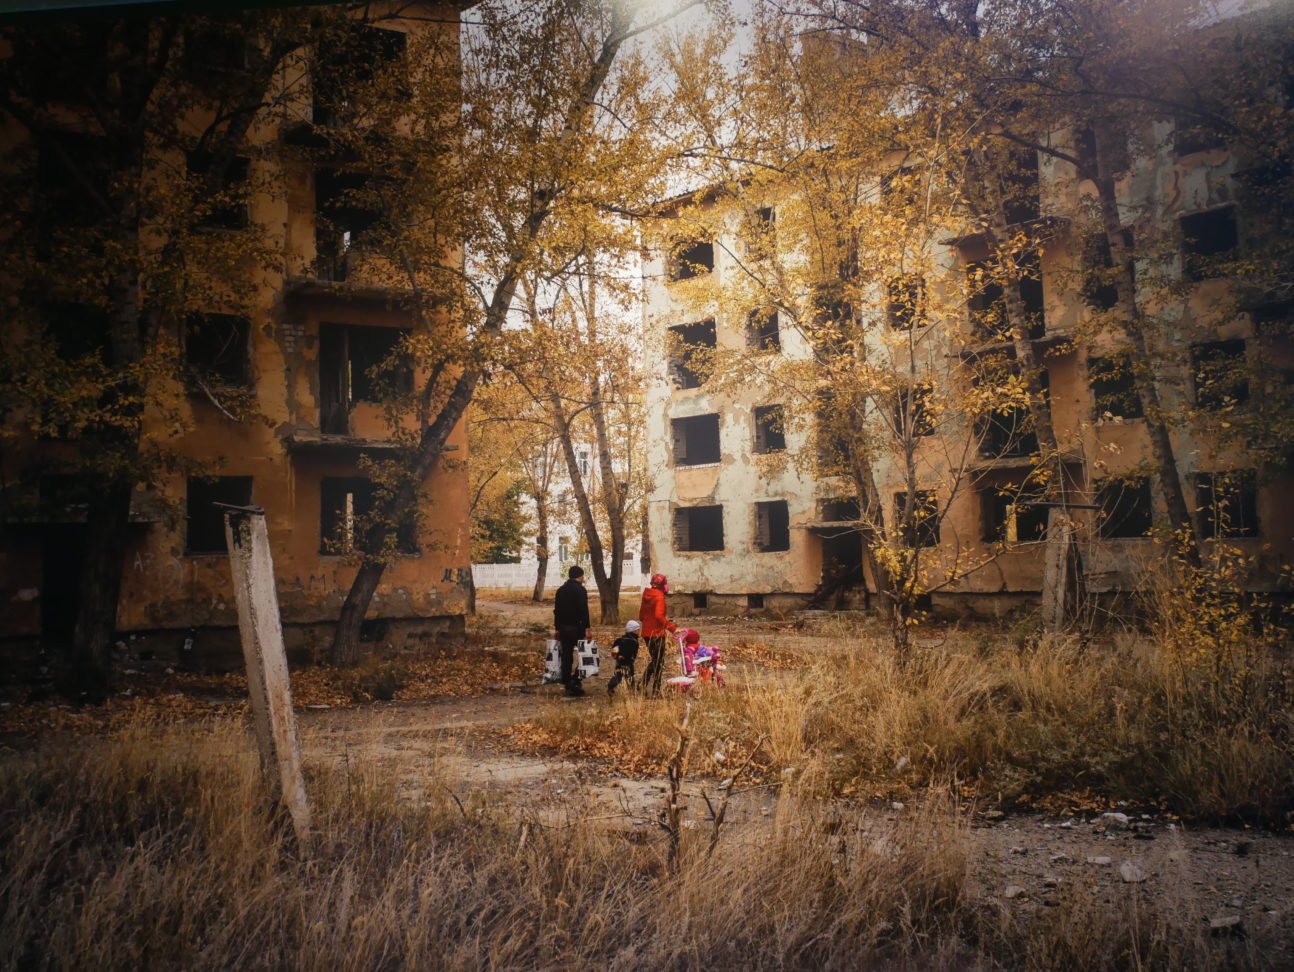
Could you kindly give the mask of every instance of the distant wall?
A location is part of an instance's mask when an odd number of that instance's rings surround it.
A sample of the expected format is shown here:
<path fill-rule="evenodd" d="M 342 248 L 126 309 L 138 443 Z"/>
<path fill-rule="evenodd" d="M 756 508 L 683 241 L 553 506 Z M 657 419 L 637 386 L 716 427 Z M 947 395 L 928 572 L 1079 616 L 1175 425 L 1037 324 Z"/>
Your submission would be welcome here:
<path fill-rule="evenodd" d="M 535 561 L 512 564 L 473 564 L 472 569 L 473 580 L 477 589 L 517 590 L 532 591 L 538 566 Z M 640 589 L 644 581 L 636 559 L 624 561 L 622 567 L 622 591 Z M 565 568 L 554 558 L 549 561 L 545 582 L 545 590 L 550 592 L 565 581 Z"/>

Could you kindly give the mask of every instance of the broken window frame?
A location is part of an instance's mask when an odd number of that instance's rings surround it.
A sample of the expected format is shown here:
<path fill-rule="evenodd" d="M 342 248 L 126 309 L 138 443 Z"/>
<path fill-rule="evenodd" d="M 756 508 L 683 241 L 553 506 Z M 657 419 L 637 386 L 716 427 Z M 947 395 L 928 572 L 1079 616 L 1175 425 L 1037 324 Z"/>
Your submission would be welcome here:
<path fill-rule="evenodd" d="M 1258 487 L 1256 471 L 1252 469 L 1236 469 L 1214 472 L 1203 471 L 1192 474 L 1201 540 L 1254 538 L 1261 536 L 1261 526 L 1258 516 Z"/>
<path fill-rule="evenodd" d="M 756 552 L 784 552 L 791 549 L 789 507 L 787 500 L 771 500 L 769 501 L 757 501 L 754 505 L 755 528 L 753 545 Z"/>
<path fill-rule="evenodd" d="M 1143 475 L 1107 476 L 1096 483 L 1096 502 L 1099 508 L 1097 516 L 1097 530 L 1099 538 L 1107 540 L 1147 539 L 1154 525 L 1154 509 L 1150 478 Z"/>
<path fill-rule="evenodd" d="M 765 455 L 786 451 L 785 407 L 779 403 L 761 406 L 756 406 L 753 411 L 754 431 L 754 454 Z"/>
<path fill-rule="evenodd" d="M 369 173 L 350 171 L 328 166 L 319 166 L 314 171 L 314 222 L 316 255 L 315 272 L 318 279 L 336 282 L 345 282 L 353 269 L 354 260 L 367 249 L 367 239 L 382 222 L 383 212 L 363 197 L 375 191 L 380 180 Z"/>
<path fill-rule="evenodd" d="M 719 413 L 707 413 L 700 415 L 671 418 L 672 450 L 673 465 L 678 468 L 705 466 L 718 464 L 722 459 L 721 426 Z M 710 441 L 711 430 L 714 437 Z"/>
<path fill-rule="evenodd" d="M 191 381 L 228 387 L 246 388 L 252 386 L 250 350 L 251 321 L 247 316 L 204 312 L 187 315 L 184 322 L 184 362 Z"/>
<path fill-rule="evenodd" d="M 405 360 L 383 377 L 368 374 L 398 350 L 400 342 L 411 332 L 405 328 L 375 325 L 362 325 L 324 321 L 319 324 L 319 378 L 320 433 L 349 435 L 351 411 L 358 402 L 381 404 L 390 396 L 397 397 L 411 393 L 413 388 L 413 364 Z M 355 339 L 358 335 L 362 342 L 385 342 L 385 354 L 361 353 L 357 368 Z"/>
<path fill-rule="evenodd" d="M 856 522 L 862 519 L 861 505 L 857 497 L 831 497 L 818 500 L 818 508 L 819 518 L 824 522 Z"/>
<path fill-rule="evenodd" d="M 917 438 L 934 435 L 936 428 L 930 404 L 934 391 L 933 381 L 929 379 L 921 379 L 912 384 L 904 384 L 896 390 L 893 416 L 895 435 L 901 441 L 905 440 L 910 432 L 912 437 Z"/>
<path fill-rule="evenodd" d="M 1047 507 L 1033 503 L 1022 494 L 1018 484 L 1009 483 L 1000 485 L 985 485 L 978 489 L 981 523 L 981 540 L 988 544 L 1014 544 L 1038 542 L 1045 540 L 1049 512 Z"/>
<path fill-rule="evenodd" d="M 698 506 L 680 506 L 674 508 L 672 520 L 673 550 L 677 553 L 707 553 L 722 552 L 725 548 L 723 517 L 723 505 L 700 505 Z M 709 538 L 706 546 L 697 546 L 693 536 L 704 529 L 708 529 Z M 710 520 L 710 523 L 696 523 L 696 519 Z"/>
<path fill-rule="evenodd" d="M 312 125 L 322 128 L 347 128 L 359 123 L 351 100 L 356 86 L 371 83 L 381 71 L 389 69 L 405 58 L 408 47 L 408 35 L 403 31 L 361 23 L 348 25 L 340 43 L 328 48 L 315 51 L 311 71 L 312 99 Z"/>
<path fill-rule="evenodd" d="M 253 493 L 253 476 L 222 476 L 202 477 L 194 476 L 186 480 L 184 553 L 189 556 L 219 555 L 227 553 L 223 511 L 212 504 L 218 502 L 238 506 L 247 506 L 251 504 Z"/>

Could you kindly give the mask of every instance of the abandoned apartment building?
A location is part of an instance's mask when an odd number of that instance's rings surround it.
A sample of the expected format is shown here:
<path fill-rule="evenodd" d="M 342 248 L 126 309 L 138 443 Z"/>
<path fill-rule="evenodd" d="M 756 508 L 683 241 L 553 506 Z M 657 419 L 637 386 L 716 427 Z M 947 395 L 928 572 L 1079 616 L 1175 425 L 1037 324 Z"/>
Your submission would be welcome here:
<path fill-rule="evenodd" d="M 118 609 L 118 629 L 128 662 L 182 662 L 218 670 L 242 664 L 222 512 L 214 503 L 261 506 L 266 512 L 286 644 L 294 662 L 323 658 L 356 568 L 346 555 L 356 540 L 356 520 L 373 504 L 374 484 L 361 465 L 361 456 L 388 457 L 394 447 L 372 368 L 387 358 L 414 321 L 407 293 L 372 271 L 363 236 L 380 215 L 351 203 L 345 191 L 364 176 L 329 165 L 324 129 L 344 122 L 345 93 L 318 79 L 332 52 L 313 51 L 314 85 L 292 81 L 293 96 L 275 117 L 250 129 L 248 153 L 230 166 L 229 179 L 256 178 L 244 204 L 216 209 L 201 230 L 221 234 L 257 224 L 279 257 L 275 272 L 255 272 L 251 313 L 233 314 L 219 305 L 196 311 L 179 325 L 185 375 L 181 397 L 189 428 L 176 439 L 155 426 L 144 433 L 184 456 L 221 462 L 212 476 L 173 476 L 153 492 L 136 489 Z M 5 513 L 0 535 L 0 643 L 23 656 L 67 640 L 74 620 L 86 514 L 68 477 L 29 474 L 68 443 L 10 436 L 3 459 Z M 420 535 L 410 529 L 399 534 L 399 557 L 386 569 L 360 636 L 373 649 L 438 650 L 454 646 L 462 634 L 469 572 L 466 472 L 460 462 L 436 466 L 423 489 L 435 504 Z M 357 24 L 347 56 L 368 59 L 394 58 L 406 48 L 406 32 L 440 30 L 445 44 L 457 44 L 457 5 L 436 6 L 376 25 Z M 41 324 L 66 356 L 92 349 L 105 327 L 104 315 L 87 306 L 51 300 L 40 309 Z M 204 388 L 235 388 L 251 396 L 264 421 L 235 421 Z M 451 435 L 449 450 L 466 449 L 461 427 Z M 407 387 L 417 377 L 409 366 L 394 377 Z M 69 144 L 91 138 L 69 129 Z"/>
<path fill-rule="evenodd" d="M 773 312 L 718 301 L 752 225 L 774 225 L 776 206 L 756 200 L 756 220 L 735 203 L 717 202 L 715 193 L 695 193 L 666 205 L 704 207 L 706 225 L 722 227 L 705 238 L 680 237 L 647 257 L 644 313 L 649 354 L 670 359 L 647 390 L 650 467 L 658 471 L 647 511 L 653 570 L 669 575 L 673 612 L 735 613 L 805 607 L 865 607 L 877 586 L 864 570 L 860 510 L 851 485 L 787 458 L 816 447 L 809 423 L 784 420 L 789 396 L 764 367 L 750 367 L 739 382 L 706 381 L 693 360 L 725 348 L 744 355 L 810 360 L 814 352 L 803 332 Z M 1130 372 L 1105 339 L 1073 340 L 1090 314 L 1115 306 L 1111 288 L 1075 284 L 1103 249 L 1064 219 L 1092 189 L 1061 162 L 1029 156 L 1023 168 L 1029 192 L 1010 219 L 1018 224 L 1048 218 L 1055 228 L 1037 254 L 1034 273 L 1017 281 L 1058 439 L 1062 442 L 1087 591 L 1099 597 L 1133 589 L 1158 551 L 1146 534 L 1165 521 L 1148 474 L 1149 444 Z M 1160 385 L 1165 406 L 1184 415 L 1245 406 L 1275 382 L 1289 383 L 1294 356 L 1288 337 L 1289 305 L 1253 306 L 1219 321 L 1216 310 L 1232 282 L 1213 276 L 1210 263 L 1243 248 L 1249 218 L 1237 178 L 1244 163 L 1222 143 L 1196 144 L 1165 120 L 1151 135 L 1158 154 L 1119 181 L 1125 199 L 1145 200 L 1171 186 L 1177 197 L 1164 203 L 1179 250 L 1168 270 L 1190 286 L 1170 338 L 1172 380 Z M 978 420 L 969 457 L 943 438 L 966 434 L 967 422 L 924 423 L 919 400 L 913 409 L 919 471 L 931 485 L 916 496 L 917 526 L 907 543 L 931 548 L 930 556 L 977 566 L 927 599 L 934 610 L 990 616 L 1039 602 L 1047 508 L 1013 501 L 1011 489 L 1028 471 L 1039 446 L 1022 407 Z M 1257 469 L 1242 443 L 1210 446 L 1195 427 L 1181 422 L 1173 433 L 1184 487 L 1199 509 L 1203 539 L 1224 538 L 1255 560 L 1248 582 L 1256 589 L 1274 589 L 1294 553 L 1294 513 L 1285 501 L 1294 485 L 1289 467 Z M 931 336 L 928 360 L 954 381 L 975 380 L 955 362 L 973 360 L 981 348 L 1004 348 L 1004 335 L 992 329 L 1004 295 L 998 283 L 978 284 L 976 274 L 989 254 L 982 236 L 945 240 L 933 261 L 942 280 L 914 284 L 958 288 L 957 319 Z M 880 347 L 886 331 L 928 326 L 891 293 L 887 314 L 863 334 Z M 899 465 L 882 460 L 875 468 L 887 519 L 907 500 Z"/>

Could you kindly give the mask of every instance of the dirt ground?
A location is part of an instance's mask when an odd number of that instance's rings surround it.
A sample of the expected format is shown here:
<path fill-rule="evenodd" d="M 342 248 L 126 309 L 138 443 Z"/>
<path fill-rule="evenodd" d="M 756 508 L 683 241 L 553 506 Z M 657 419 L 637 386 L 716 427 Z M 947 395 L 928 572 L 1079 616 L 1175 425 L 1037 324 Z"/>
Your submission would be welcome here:
<path fill-rule="evenodd" d="M 967 820 L 970 888 L 987 905 L 1011 910 L 1021 917 L 1057 904 L 1066 894 L 1087 893 L 1112 903 L 1152 898 L 1175 913 L 1193 915 L 1221 937 L 1271 931 L 1294 968 L 1294 836 L 1246 829 L 1229 830 L 1187 825 L 1171 818 L 1119 810 L 1059 819 L 1033 815 L 976 814 Z M 453 781 L 454 795 L 462 801 L 502 801 L 548 823 L 597 820 L 605 826 L 640 830 L 645 840 L 655 833 L 666 790 L 665 772 L 643 778 L 620 778 L 595 761 L 522 756 L 499 745 L 496 729 L 532 718 L 545 706 L 609 704 L 598 681 L 584 700 L 565 700 L 555 686 L 538 686 L 540 628 L 549 622 L 551 607 L 524 602 L 481 599 L 477 629 L 514 637 L 525 634 L 536 639 L 536 677 L 533 682 L 496 685 L 490 694 L 477 698 L 307 710 L 302 713 L 303 741 L 309 753 L 342 761 L 363 758 L 395 762 L 411 795 L 432 779 Z M 776 791 L 763 786 L 735 794 L 728 812 L 728 833 L 755 833 L 775 814 Z M 870 805 L 851 804 L 839 808 L 853 826 L 882 840 L 900 816 L 917 810 L 897 803 Z M 713 781 L 690 780 L 684 787 L 689 826 L 708 829 L 712 824 L 702 790 L 715 802 L 721 797 Z M 794 629 L 769 625 L 760 629 L 760 641 L 804 650 L 815 638 Z M 731 639 L 756 623 L 740 619 L 705 618 L 692 625 L 724 630 L 715 640 Z"/>

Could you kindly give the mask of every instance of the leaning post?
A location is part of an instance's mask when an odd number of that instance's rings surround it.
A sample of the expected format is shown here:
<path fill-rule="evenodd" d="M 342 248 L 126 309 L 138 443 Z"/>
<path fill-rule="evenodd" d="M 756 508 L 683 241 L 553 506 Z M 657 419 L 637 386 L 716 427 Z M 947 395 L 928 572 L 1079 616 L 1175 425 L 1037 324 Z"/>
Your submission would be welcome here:
<path fill-rule="evenodd" d="M 264 509 L 216 503 L 224 512 L 226 537 L 232 571 L 242 647 L 262 773 L 273 799 L 288 811 L 299 847 L 308 847 L 310 818 L 301 766 L 299 739 L 291 699 L 290 683 Z"/>

